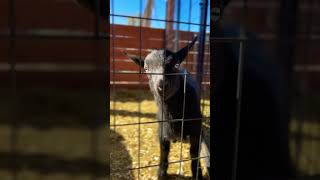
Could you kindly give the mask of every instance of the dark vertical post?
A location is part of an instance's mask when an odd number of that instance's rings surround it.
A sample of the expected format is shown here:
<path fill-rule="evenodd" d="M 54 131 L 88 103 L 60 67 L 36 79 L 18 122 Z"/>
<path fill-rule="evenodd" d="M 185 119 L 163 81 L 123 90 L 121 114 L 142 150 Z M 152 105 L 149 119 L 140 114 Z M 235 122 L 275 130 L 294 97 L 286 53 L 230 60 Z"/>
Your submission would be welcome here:
<path fill-rule="evenodd" d="M 109 36 L 107 39 L 103 39 L 103 46 L 105 49 L 104 57 L 102 65 L 102 72 L 103 80 L 107 80 L 102 83 L 104 92 L 102 96 L 103 98 L 102 103 L 103 101 L 101 119 L 102 123 L 102 127 L 107 127 L 105 128 L 106 132 L 102 134 L 104 135 L 100 135 L 100 138 L 105 138 L 106 142 L 110 142 L 110 120 L 110 88 L 110 53 L 110 21 L 110 1 L 102 1 L 106 3 L 102 5 L 105 7 L 104 11 L 106 15 L 103 19 L 104 25 L 103 23 L 104 29 L 104 31 L 103 31 L 106 35 L 106 37 Z M 102 146 L 105 147 L 106 151 L 107 175 L 107 179 L 111 179 L 110 158 L 110 149 L 106 143 Z M 105 86 L 105 82 L 107 82 L 109 86 Z"/>
<path fill-rule="evenodd" d="M 313 7 L 315 7 L 315 0 L 311 0 L 308 5 L 310 8 L 305 18 L 306 18 L 306 22 L 298 22 L 298 24 L 305 24 L 305 33 L 304 31 L 305 36 L 302 41 L 303 45 L 302 50 L 304 59 L 303 64 L 306 65 L 311 64 L 312 62 L 311 58 L 312 54 L 310 53 L 312 40 L 311 35 L 312 37 L 312 28 L 314 19 L 313 14 L 314 14 Z M 295 164 L 299 164 L 299 157 L 300 157 L 303 144 L 304 133 L 303 132 L 303 121 L 307 119 L 308 117 L 308 113 L 307 109 L 310 107 L 304 105 L 300 108 L 299 109 L 303 115 L 303 117 L 298 119 L 297 126 L 298 127 L 297 132 L 294 138 L 295 138 L 295 144 L 296 148 L 295 153 Z M 308 92 L 307 87 L 308 89 L 308 85 L 303 85 L 304 90 L 301 95 L 303 95 L 301 97 L 306 104 L 309 104 Z M 309 71 L 303 71 L 299 76 L 299 80 L 301 78 L 305 81 L 306 81 L 309 75 Z M 312 163 L 312 159 L 310 163 L 311 165 Z"/>
<path fill-rule="evenodd" d="M 138 103 L 139 101 L 138 110 L 139 114 L 138 119 L 138 180 L 140 180 L 141 170 L 141 159 L 140 155 L 141 149 L 141 101 L 142 101 L 140 97 L 138 97 Z M 144 1 L 140 0 L 139 4 L 140 4 L 139 14 L 140 14 L 139 21 L 140 25 L 139 23 L 139 54 L 141 58 L 142 56 L 142 24 L 142 16 L 143 2 Z M 141 86 L 142 75 L 141 66 L 139 69 L 139 85 Z M 148 21 L 147 19 L 146 21 Z"/>
<path fill-rule="evenodd" d="M 245 61 L 244 56 L 246 44 L 246 41 L 240 41 L 239 48 L 238 66 L 237 73 L 237 79 L 236 100 L 237 101 L 236 108 L 236 122 L 235 131 L 234 144 L 233 165 L 232 180 L 236 180 L 238 175 L 238 164 L 239 160 L 238 156 L 239 150 L 240 128 L 241 114 L 242 98 L 242 94 L 243 74 L 244 65 Z M 240 33 L 239 35 L 240 39 L 246 39 L 246 31 L 245 33 L 246 20 L 248 16 L 248 14 L 247 0 L 243 0 L 243 7 L 241 17 L 241 22 Z"/>
<path fill-rule="evenodd" d="M 201 87 L 202 82 L 203 70 L 204 52 L 205 48 L 206 28 L 207 20 L 207 14 L 208 0 L 201 0 L 200 5 L 201 10 L 200 23 L 199 41 L 198 50 L 198 56 L 197 61 L 198 59 L 197 68 L 197 82 L 199 83 L 199 87 Z"/>
<path fill-rule="evenodd" d="M 279 60 L 278 62 L 282 63 L 282 66 L 285 71 L 285 75 L 288 79 L 289 80 L 292 75 L 293 70 L 295 45 L 296 26 L 297 18 L 297 7 L 298 1 L 296 0 L 281 0 L 280 5 L 279 21 L 278 34 L 278 51 L 277 53 Z"/>
<path fill-rule="evenodd" d="M 234 138 L 232 133 L 225 131 L 230 128 L 234 129 L 234 125 L 230 121 L 236 118 L 235 112 L 236 108 L 235 104 L 230 104 L 230 102 L 235 103 L 235 97 L 229 95 L 235 92 L 236 85 L 232 83 L 231 84 L 233 76 L 229 76 L 231 71 L 237 71 L 229 61 L 231 55 L 228 50 L 225 44 L 229 42 L 221 42 L 216 40 L 225 36 L 221 26 L 224 8 L 227 4 L 227 2 L 223 0 L 216 0 L 211 2 L 210 35 L 210 57 L 211 61 L 210 72 L 212 73 L 211 80 L 210 92 L 212 92 L 212 105 L 209 113 L 212 114 L 212 119 L 213 125 L 209 125 L 212 127 L 212 138 L 214 149 L 213 158 L 214 165 L 212 175 L 214 179 L 232 179 L 233 144 Z"/>
<path fill-rule="evenodd" d="M 13 180 L 17 180 L 17 168 L 18 164 L 16 148 L 17 144 L 18 127 L 17 106 L 17 95 L 16 74 L 16 2 L 15 0 L 11 0 L 10 2 L 9 0 L 9 16 L 8 23 L 10 30 L 10 39 L 9 54 L 10 76 L 11 85 L 12 93 L 12 101 L 13 101 L 11 109 L 12 109 L 12 122 L 10 140 L 10 145 L 12 156 L 12 161 L 11 167 L 13 167 L 12 171 L 13 175 Z"/>
<path fill-rule="evenodd" d="M 95 14 L 95 24 L 94 22 L 95 35 L 92 42 L 95 49 L 95 65 L 96 63 L 95 70 L 91 73 L 95 74 L 99 74 L 97 72 L 99 71 L 98 66 L 99 68 L 99 38 L 100 20 L 101 6 L 100 1 L 103 1 L 101 0 L 95 0 L 94 3 L 94 9 L 96 9 Z M 98 141 L 98 131 L 95 129 L 100 126 L 98 126 L 98 119 L 94 119 L 92 123 L 92 127 L 90 128 L 91 132 L 90 135 L 90 139 L 91 145 L 90 143 L 91 148 L 92 160 L 96 160 L 97 155 Z M 94 171 L 93 171 L 91 175 L 91 179 L 94 180 L 96 179 L 95 173 L 99 173 Z"/>
<path fill-rule="evenodd" d="M 279 138 L 283 138 L 280 142 L 286 142 L 285 146 L 287 155 L 284 158 L 282 162 L 288 162 L 290 165 L 291 163 L 289 151 L 289 135 L 290 109 L 292 89 L 292 82 L 294 62 L 294 56 L 296 36 L 296 29 L 298 0 L 281 0 L 280 4 L 279 23 L 277 38 L 278 38 L 278 45 L 277 52 L 278 62 L 281 63 L 281 66 L 284 73 L 283 75 L 285 84 L 281 88 L 283 97 L 282 95 L 283 114 L 282 121 L 279 125 L 279 130 L 284 135 Z M 292 167 L 289 167 L 288 171 L 290 171 L 291 173 Z"/>

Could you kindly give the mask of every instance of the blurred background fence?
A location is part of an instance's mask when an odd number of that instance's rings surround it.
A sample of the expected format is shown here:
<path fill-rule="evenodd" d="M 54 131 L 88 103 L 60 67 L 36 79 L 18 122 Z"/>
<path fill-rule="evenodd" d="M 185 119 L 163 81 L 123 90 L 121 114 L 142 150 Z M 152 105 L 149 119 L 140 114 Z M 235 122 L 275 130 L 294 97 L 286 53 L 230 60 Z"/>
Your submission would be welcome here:
<path fill-rule="evenodd" d="M 108 50 L 107 38 L 99 38 L 97 34 L 102 33 L 107 25 L 86 9 L 79 6 L 72 0 L 34 0 L 30 1 L 18 0 L 2 0 L 0 4 L 0 136 L 0 179 L 6 180 L 67 179 L 106 179 L 109 168 L 107 143 L 108 139 L 108 131 L 106 119 L 107 109 L 105 101 L 108 90 L 106 83 L 106 74 Z"/>

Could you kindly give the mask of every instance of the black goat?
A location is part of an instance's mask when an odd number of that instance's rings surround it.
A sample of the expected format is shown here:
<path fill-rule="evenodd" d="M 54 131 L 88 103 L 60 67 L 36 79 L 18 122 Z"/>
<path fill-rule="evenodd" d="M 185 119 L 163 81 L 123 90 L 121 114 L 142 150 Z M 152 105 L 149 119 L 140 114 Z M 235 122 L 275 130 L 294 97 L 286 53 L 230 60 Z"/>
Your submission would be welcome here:
<path fill-rule="evenodd" d="M 158 130 L 160 143 L 160 148 L 161 152 L 160 157 L 160 167 L 158 173 L 159 179 L 167 179 L 168 157 L 170 149 L 170 140 L 180 140 L 182 135 L 184 141 L 188 135 L 191 143 L 190 154 L 191 158 L 195 158 L 191 164 L 193 179 L 202 179 L 202 174 L 200 166 L 198 163 L 199 150 L 202 121 L 201 122 L 202 117 L 200 107 L 200 103 L 199 88 L 196 82 L 187 71 L 179 68 L 179 66 L 183 61 L 194 44 L 197 38 L 193 38 L 195 39 L 188 45 L 175 53 L 168 50 L 154 50 L 144 58 L 139 58 L 139 57 L 127 54 L 135 63 L 144 68 L 148 75 L 150 89 L 158 106 L 157 119 L 160 123 Z M 203 143 L 204 147 L 207 143 Z"/>

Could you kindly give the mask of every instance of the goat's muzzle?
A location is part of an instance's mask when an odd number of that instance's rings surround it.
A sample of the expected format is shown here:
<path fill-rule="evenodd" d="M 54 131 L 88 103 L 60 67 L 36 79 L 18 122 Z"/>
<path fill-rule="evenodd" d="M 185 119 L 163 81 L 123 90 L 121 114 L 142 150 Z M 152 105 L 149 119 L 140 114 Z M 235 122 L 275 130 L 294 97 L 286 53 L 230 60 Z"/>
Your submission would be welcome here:
<path fill-rule="evenodd" d="M 164 88 L 162 86 L 158 86 L 157 90 L 160 96 L 162 96 L 164 92 Z"/>

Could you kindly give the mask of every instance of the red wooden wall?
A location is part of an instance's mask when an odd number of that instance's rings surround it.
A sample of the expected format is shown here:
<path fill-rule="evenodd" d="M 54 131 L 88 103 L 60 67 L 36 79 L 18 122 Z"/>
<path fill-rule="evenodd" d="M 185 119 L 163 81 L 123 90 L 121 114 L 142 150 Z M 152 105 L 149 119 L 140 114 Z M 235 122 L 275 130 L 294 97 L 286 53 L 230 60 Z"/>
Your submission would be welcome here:
<path fill-rule="evenodd" d="M 80 7 L 71 0 L 34 0 L 31 2 L 23 0 L 16 0 L 16 28 L 17 34 L 15 55 L 18 85 L 29 84 L 42 82 L 48 84 L 53 83 L 56 85 L 63 82 L 66 84 L 78 84 L 92 83 L 89 79 L 95 67 L 107 65 L 104 57 L 110 57 L 110 78 L 117 86 L 126 87 L 141 87 L 138 83 L 139 79 L 139 75 L 127 74 L 114 74 L 120 71 L 137 71 L 138 69 L 135 65 L 120 53 L 120 50 L 126 50 L 130 53 L 139 54 L 141 49 L 141 54 L 146 55 L 150 48 L 163 48 L 164 29 L 141 28 L 129 26 L 117 25 L 110 27 L 110 47 L 104 45 L 106 40 L 97 41 L 93 39 L 56 38 L 43 38 L 21 37 L 20 35 L 28 33 L 40 33 L 52 35 L 66 34 L 79 34 L 94 35 L 95 27 L 95 17 L 86 9 Z M 9 32 L 9 0 L 0 1 L 0 35 L 0 71 L 1 75 L 0 80 L 9 80 L 9 53 L 10 41 L 8 37 L 2 36 Z M 186 67 L 192 72 L 195 72 L 196 48 L 196 44 L 194 50 L 189 54 Z M 180 32 L 180 47 L 186 45 L 188 40 L 192 39 L 194 33 L 186 32 Z M 209 54 L 207 54 L 205 68 L 209 68 Z M 209 80 L 209 74 L 203 77 L 207 83 Z M 99 32 L 103 32 L 104 27 L 102 25 Z M 209 45 L 207 45 L 206 52 L 209 53 Z M 141 79 L 145 81 L 144 74 Z M 95 58 L 98 53 L 99 57 Z"/>

